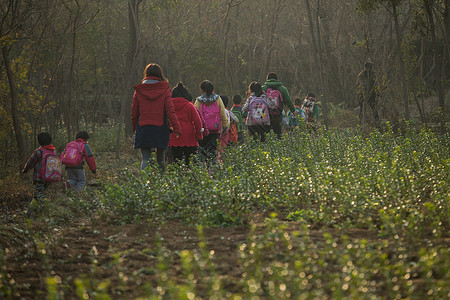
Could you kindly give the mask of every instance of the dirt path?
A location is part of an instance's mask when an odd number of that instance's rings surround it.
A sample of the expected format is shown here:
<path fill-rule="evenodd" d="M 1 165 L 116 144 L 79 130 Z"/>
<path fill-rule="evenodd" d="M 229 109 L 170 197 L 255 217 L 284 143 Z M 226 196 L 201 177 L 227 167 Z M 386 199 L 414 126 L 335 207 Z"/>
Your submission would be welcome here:
<path fill-rule="evenodd" d="M 197 251 L 199 247 L 199 235 L 197 229 L 178 222 L 168 222 L 162 225 L 146 224 L 113 225 L 99 222 L 91 224 L 76 223 L 63 230 L 45 233 L 51 240 L 46 241 L 45 251 L 42 246 L 32 244 L 18 238 L 16 243 L 9 245 L 10 249 L 6 257 L 7 270 L 16 281 L 18 288 L 17 292 L 25 299 L 35 299 L 42 291 L 46 291 L 46 277 L 56 276 L 62 280 L 60 288 L 65 284 L 72 287 L 67 288 L 65 298 L 75 298 L 74 280 L 85 274 L 99 282 L 106 279 L 110 280 L 110 288 L 107 293 L 126 299 L 141 296 L 147 284 L 155 286 L 158 279 L 155 273 L 159 255 L 156 245 L 159 240 L 167 254 L 170 262 L 169 272 L 172 279 L 179 283 L 183 270 L 179 253 L 183 250 Z M 208 251 L 214 250 L 215 270 L 222 276 L 224 287 L 228 292 L 240 292 L 233 283 L 243 276 L 239 263 L 239 245 L 246 242 L 250 233 L 250 225 L 242 225 L 236 227 L 214 228 L 205 228 L 203 232 Z M 264 215 L 254 215 L 252 219 L 258 235 L 264 231 Z M 348 233 L 354 238 L 371 238 L 371 234 L 364 230 L 354 230 Z M 310 237 L 317 241 L 323 240 L 323 231 L 310 230 Z M 290 232 L 299 230 L 299 223 L 289 222 L 286 230 Z"/>
<path fill-rule="evenodd" d="M 126 290 L 115 291 L 127 297 L 139 296 L 139 286 L 147 282 L 155 282 L 156 279 L 152 271 L 157 263 L 155 245 L 158 238 L 172 256 L 171 272 L 175 275 L 181 270 L 181 263 L 177 253 L 182 250 L 191 250 L 198 249 L 199 239 L 197 229 L 178 223 L 169 222 L 159 227 L 150 224 L 114 226 L 107 224 L 96 224 L 90 225 L 74 224 L 69 228 L 56 233 L 52 236 L 53 242 L 43 250 L 31 243 L 9 244 L 9 250 L 5 258 L 7 270 L 15 280 L 21 297 L 28 299 L 35 299 L 37 291 L 44 291 L 46 286 L 45 277 L 50 276 L 58 276 L 69 284 L 73 284 L 73 280 L 84 274 L 95 274 L 95 279 L 102 280 L 107 278 L 111 279 L 111 287 L 118 286 L 125 286 L 120 281 L 119 273 L 123 272 L 127 276 L 138 275 L 139 280 L 127 280 Z M 250 228 L 247 226 L 225 228 L 205 229 L 204 234 L 208 249 L 214 250 L 214 254 L 217 270 L 228 276 L 240 277 L 240 272 L 237 267 L 238 253 L 237 249 L 239 244 L 246 241 Z M 120 263 L 113 260 L 115 256 L 119 257 Z M 65 295 L 70 298 L 76 295 Z M 35 247 L 41 250 L 34 251 Z"/>

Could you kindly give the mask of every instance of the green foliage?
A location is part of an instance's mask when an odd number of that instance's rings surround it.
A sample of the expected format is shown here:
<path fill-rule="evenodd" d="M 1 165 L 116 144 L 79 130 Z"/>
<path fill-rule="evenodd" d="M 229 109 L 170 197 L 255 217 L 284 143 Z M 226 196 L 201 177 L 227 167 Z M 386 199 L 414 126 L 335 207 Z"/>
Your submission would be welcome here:
<path fill-rule="evenodd" d="M 265 145 L 250 141 L 240 147 L 228 148 L 221 156 L 222 162 L 208 173 L 203 165 L 192 164 L 189 168 L 175 164 L 169 166 L 163 176 L 156 166 L 141 172 L 124 170 L 113 183 L 105 183 L 84 205 L 81 197 L 72 198 L 73 204 L 86 214 L 98 214 L 114 222 L 127 223 L 149 220 L 158 224 L 170 219 L 198 225 L 199 248 L 176 252 L 170 250 L 161 237 L 143 253 L 157 260 L 156 266 L 130 271 L 121 266 L 124 258 L 136 250 L 130 249 L 113 254 L 107 267 L 117 270 L 119 284 L 112 286 L 109 281 L 96 279 L 97 259 L 92 253 L 92 274 L 81 274 L 75 282 L 78 295 L 109 299 L 125 291 L 127 283 L 121 276 L 126 276 L 129 282 L 140 282 L 145 275 L 155 276 L 157 283 L 148 283 L 140 295 L 160 299 L 226 298 L 249 299 L 253 297 L 278 299 L 289 298 L 401 298 L 448 297 L 450 284 L 447 240 L 450 232 L 450 181 L 450 141 L 448 135 L 438 135 L 429 130 L 406 127 L 396 136 L 388 125 L 386 130 L 363 134 L 357 131 L 320 131 L 314 135 L 298 132 L 279 139 L 270 137 Z M 227 226 L 253 222 L 248 218 L 256 212 L 273 212 L 259 231 L 252 225 L 246 241 L 236 247 L 240 258 L 238 266 L 242 276 L 234 280 L 220 274 L 212 245 L 207 245 L 202 226 Z M 53 276 L 47 279 L 48 294 L 58 297 L 62 279 Z M 171 267 L 176 259 L 182 263 L 175 276 Z M 365 234 L 364 238 L 350 238 L 351 233 L 361 231 Z M 227 290 L 232 285 L 234 293 Z"/>
<path fill-rule="evenodd" d="M 5 251 L 4 249 L 0 249 L 0 298 L 5 299 L 13 299 L 17 296 L 16 291 L 16 283 L 15 281 L 7 271 L 6 266 L 4 262 Z M 6 249 L 6 253 L 10 250 Z"/>
<path fill-rule="evenodd" d="M 28 47 L 23 47 L 21 54 L 8 62 L 11 66 L 11 70 L 13 74 L 17 98 L 16 102 L 17 112 L 17 116 L 20 127 L 23 132 L 30 133 L 32 132 L 34 120 L 42 114 L 49 111 L 55 107 L 55 102 L 45 101 L 40 91 L 29 83 L 30 72 L 29 67 L 31 60 L 28 51 Z M 1 119 L 0 124 L 0 141 L 6 138 L 8 134 L 13 129 L 12 122 L 11 100 L 10 93 L 10 84 L 5 72 L 0 73 L 0 115 Z"/>
<path fill-rule="evenodd" d="M 288 210 L 287 220 L 301 220 L 329 226 L 374 229 L 382 235 L 395 234 L 412 237 L 412 241 L 430 235 L 441 236 L 448 230 L 450 222 L 448 217 L 449 165 L 448 135 L 438 136 L 426 129 L 418 131 L 411 128 L 406 128 L 402 135 L 395 136 L 388 127 L 386 132 L 373 131 L 367 138 L 353 131 L 321 132 L 316 135 L 301 133 L 284 137 L 280 140 L 270 138 L 266 144 L 248 143 L 237 148 L 228 148 L 222 156 L 223 163 L 216 166 L 211 176 L 202 165 L 192 165 L 189 169 L 175 164 L 170 166 L 164 176 L 160 175 L 157 168 L 152 168 L 136 177 L 127 171 L 120 175 L 121 182 L 106 184 L 97 196 L 96 203 L 101 203 L 101 210 L 120 218 L 122 222 L 133 222 L 149 218 L 156 220 L 179 220 L 190 223 L 220 226 L 243 223 L 248 212 L 255 211 Z"/>

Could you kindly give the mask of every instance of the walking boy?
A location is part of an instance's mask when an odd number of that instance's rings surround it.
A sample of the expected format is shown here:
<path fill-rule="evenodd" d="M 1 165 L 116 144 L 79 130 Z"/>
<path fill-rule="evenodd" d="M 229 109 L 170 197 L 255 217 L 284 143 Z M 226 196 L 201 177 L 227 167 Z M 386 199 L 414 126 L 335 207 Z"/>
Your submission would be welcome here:
<path fill-rule="evenodd" d="M 305 113 L 301 107 L 302 105 L 302 101 L 300 98 L 296 98 L 294 102 L 294 105 L 296 113 L 295 115 L 289 111 L 288 114 L 289 126 L 289 130 L 292 131 L 295 127 L 299 127 L 302 123 L 300 122 L 306 122 L 306 118 Z M 303 121 L 300 120 L 301 117 Z"/>
<path fill-rule="evenodd" d="M 316 131 L 320 126 L 318 119 L 319 120 L 320 113 L 319 110 L 319 106 L 317 102 L 315 94 L 310 92 L 306 96 L 302 106 L 302 109 L 305 113 L 306 119 L 306 126 L 309 131 L 312 131 L 310 130 Z"/>
<path fill-rule="evenodd" d="M 278 80 L 277 76 L 273 71 L 267 75 L 265 84 L 262 87 L 263 91 L 267 94 L 269 99 L 269 95 L 273 90 L 278 91 L 281 98 L 277 100 L 278 103 L 276 104 L 275 109 L 270 109 L 270 125 L 272 130 L 277 134 L 278 138 L 281 138 L 282 128 L 282 115 L 283 105 L 287 105 L 289 109 L 295 116 L 295 109 L 290 97 L 290 95 L 287 88 Z"/>
<path fill-rule="evenodd" d="M 73 188 L 74 191 L 79 191 L 85 186 L 86 182 L 86 177 L 84 169 L 84 160 L 87 163 L 89 168 L 94 175 L 96 175 L 96 165 L 94 157 L 90 147 L 88 144 L 89 134 L 85 131 L 80 131 L 76 136 L 76 140 L 67 144 L 65 149 L 61 156 L 61 161 L 66 167 L 68 178 L 65 184 L 66 189 Z"/>
<path fill-rule="evenodd" d="M 238 143 L 238 144 L 242 144 L 245 140 L 244 120 L 246 116 L 242 110 L 241 103 L 243 98 L 239 95 L 235 95 L 233 98 L 233 105 L 231 109 L 231 112 L 238 118 L 239 122 L 237 123 Z"/>
<path fill-rule="evenodd" d="M 34 168 L 33 174 L 34 194 L 32 204 L 28 213 L 30 216 L 31 211 L 37 208 L 36 206 L 42 204 L 44 197 L 44 190 L 48 187 L 51 182 L 61 181 L 61 163 L 55 152 L 55 148 L 52 144 L 52 136 L 47 132 L 42 132 L 37 135 L 38 142 L 40 147 L 34 150 L 31 156 L 30 156 L 21 172 L 23 174 L 27 173 L 30 169 Z"/>

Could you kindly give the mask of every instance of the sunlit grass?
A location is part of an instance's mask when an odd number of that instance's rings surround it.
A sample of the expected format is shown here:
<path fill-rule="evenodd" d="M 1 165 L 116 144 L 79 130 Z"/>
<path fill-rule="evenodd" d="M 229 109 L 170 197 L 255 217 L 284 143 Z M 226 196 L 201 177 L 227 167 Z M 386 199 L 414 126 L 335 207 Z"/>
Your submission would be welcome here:
<path fill-rule="evenodd" d="M 441 136 L 425 129 L 420 130 L 409 128 L 400 134 L 394 134 L 388 129 L 384 132 L 375 131 L 367 135 L 354 131 L 323 131 L 312 135 L 297 131 L 279 140 L 271 136 L 265 144 L 249 142 L 239 147 L 226 149 L 219 164 L 209 172 L 201 163 L 189 166 L 169 165 L 164 176 L 156 166 L 141 173 L 136 165 L 131 165 L 104 181 L 101 188 L 87 195 L 88 201 L 73 194 L 69 200 L 86 216 L 99 217 L 110 223 L 127 223 L 152 222 L 158 224 L 173 220 L 191 226 L 198 226 L 198 247 L 192 250 L 170 251 L 162 238 L 146 250 L 157 262 L 154 267 L 137 270 L 124 270 L 121 263 L 128 253 L 112 253 L 109 267 L 117 269 L 116 285 L 112 286 L 109 280 L 96 280 L 97 264 L 93 253 L 92 273 L 80 275 L 74 282 L 80 299 L 88 297 L 113 298 L 126 290 L 127 286 L 141 281 L 144 275 L 152 275 L 156 280 L 145 284 L 140 294 L 145 299 L 279 299 L 343 298 L 360 299 L 450 298 L 450 254 L 448 244 L 450 228 L 450 144 L 448 135 Z M 245 242 L 235 246 L 240 260 L 236 263 L 241 275 L 238 280 L 221 273 L 212 248 L 206 246 L 203 227 L 247 225 L 251 230 Z M 49 277 L 47 281 L 49 297 L 56 300 L 61 295 L 61 278 Z M 8 274 L 4 272 L 0 284 L 0 296 L 13 294 L 17 287 L 9 281 Z M 253 218 L 258 212 L 270 215 L 258 229 Z M 179 260 L 181 268 L 176 275 L 170 272 L 170 265 Z M 349 233 L 357 229 L 368 237 L 350 238 Z M 228 291 L 226 286 L 233 286 L 233 292 Z M 67 218 L 68 211 L 60 219 Z"/>

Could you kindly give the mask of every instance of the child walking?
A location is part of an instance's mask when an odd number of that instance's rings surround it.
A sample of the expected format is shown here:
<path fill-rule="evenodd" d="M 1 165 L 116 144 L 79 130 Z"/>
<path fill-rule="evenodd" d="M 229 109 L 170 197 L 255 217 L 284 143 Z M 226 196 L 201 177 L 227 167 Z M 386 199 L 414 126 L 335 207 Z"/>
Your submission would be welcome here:
<path fill-rule="evenodd" d="M 201 160 L 207 164 L 209 171 L 211 166 L 216 164 L 217 160 L 217 140 L 222 132 L 227 131 L 228 121 L 224 105 L 220 96 L 214 93 L 214 85 L 209 80 L 205 80 L 199 85 L 203 95 L 196 98 L 194 105 L 199 109 L 201 115 L 205 121 L 205 128 L 208 132 L 208 135 L 204 134 L 203 140 L 199 142 L 199 156 Z"/>
<path fill-rule="evenodd" d="M 96 176 L 96 163 L 93 154 L 89 145 L 88 144 L 89 134 L 85 131 L 80 131 L 76 136 L 76 140 L 67 144 L 65 149 L 61 156 L 61 161 L 66 167 L 68 179 L 65 183 L 66 189 L 71 189 L 72 187 L 74 191 L 79 191 L 85 186 L 86 182 L 86 177 L 84 169 L 84 160 L 87 164 L 92 173 Z"/>
<path fill-rule="evenodd" d="M 47 132 L 42 132 L 37 135 L 38 142 L 40 147 L 34 150 L 31 156 L 30 156 L 21 172 L 23 174 L 27 173 L 29 170 L 34 169 L 33 174 L 33 180 L 34 190 L 33 201 L 27 214 L 30 215 L 32 210 L 36 209 L 36 205 L 41 205 L 44 198 L 44 190 L 48 187 L 51 182 L 61 181 L 61 163 L 55 152 L 55 148 L 52 144 L 52 136 Z M 52 163 L 48 158 L 53 159 Z"/>
<path fill-rule="evenodd" d="M 165 153 L 168 148 L 171 130 L 178 137 L 181 135 L 179 122 L 175 111 L 167 78 L 164 75 L 161 67 L 158 64 L 152 63 L 147 65 L 144 71 L 144 77 L 141 83 L 134 86 L 135 91 L 133 96 L 131 112 L 132 128 L 135 134 L 134 149 L 141 149 L 142 158 L 141 169 L 145 170 L 151 163 L 152 150 L 155 149 L 157 162 L 162 172 L 165 173 Z"/>
<path fill-rule="evenodd" d="M 302 105 L 302 101 L 300 98 L 296 98 L 294 102 L 295 112 L 295 114 L 290 111 L 288 111 L 288 115 L 289 125 L 288 129 L 291 131 L 296 127 L 298 127 L 302 124 L 306 122 L 306 118 L 305 113 L 301 107 Z M 300 120 L 304 119 L 303 120 L 303 121 Z"/>
<path fill-rule="evenodd" d="M 196 108 L 191 102 L 192 98 L 187 88 L 180 82 L 177 86 L 172 89 L 172 99 L 175 111 L 180 124 L 181 136 L 177 136 L 173 133 L 170 134 L 169 147 L 171 147 L 175 161 L 180 162 L 183 158 L 186 165 L 190 165 L 191 157 L 197 152 L 198 144 L 198 140 L 203 140 L 203 129 L 202 121 Z"/>
<path fill-rule="evenodd" d="M 319 106 L 317 102 L 315 94 L 310 92 L 311 93 L 308 93 L 304 100 L 302 107 L 302 109 L 305 113 L 306 127 L 310 132 L 313 131 L 315 132 L 319 127 L 320 129 L 319 116 L 320 114 L 319 110 Z"/>
<path fill-rule="evenodd" d="M 236 125 L 237 126 L 238 142 L 240 144 L 242 144 L 245 140 L 245 131 L 244 127 L 245 123 L 244 120 L 246 116 L 243 111 L 241 106 L 242 98 L 240 95 L 234 95 L 233 98 L 233 105 L 231 109 L 231 112 L 236 116 L 239 121 Z"/>
<path fill-rule="evenodd" d="M 222 132 L 220 135 L 219 139 L 220 143 L 220 149 L 219 154 L 221 154 L 226 147 L 230 142 L 230 141 L 232 125 L 236 126 L 235 124 L 239 121 L 235 115 L 229 110 L 227 109 L 228 105 L 228 97 L 225 95 L 220 95 L 221 98 L 225 108 L 225 112 L 227 117 L 227 130 Z M 236 134 L 237 136 L 237 131 Z M 237 143 L 237 138 L 236 141 Z"/>
<path fill-rule="evenodd" d="M 249 96 L 246 103 L 243 108 L 243 112 L 248 112 L 248 116 L 246 120 L 246 124 L 248 128 L 250 136 L 254 138 L 255 141 L 265 142 L 266 138 L 266 133 L 269 132 L 270 128 L 269 105 L 268 105 L 266 96 L 263 91 L 260 83 L 253 81 L 249 86 L 247 94 Z"/>

